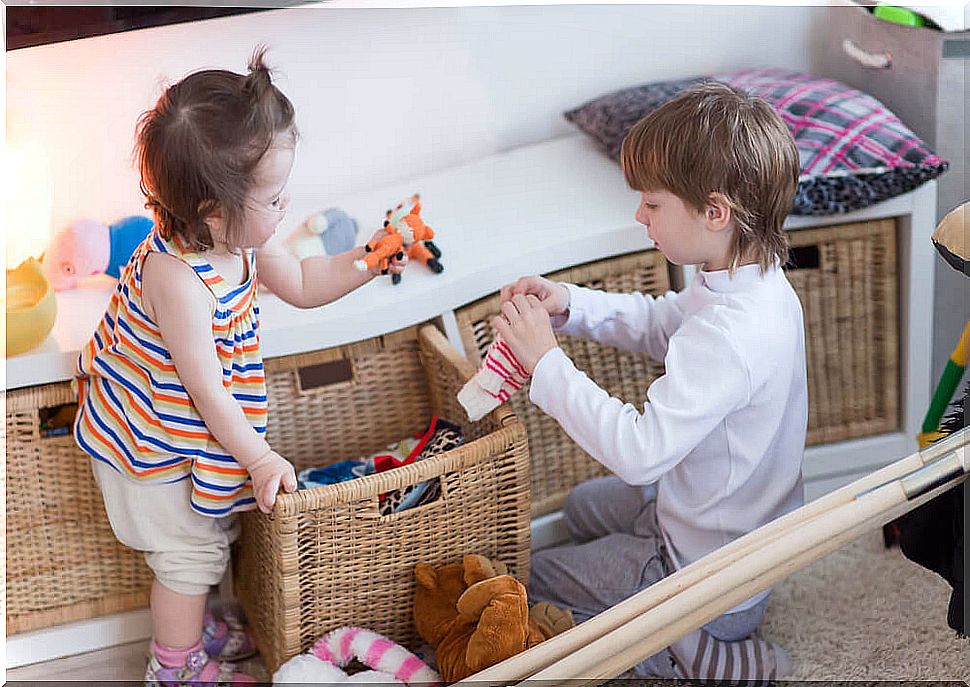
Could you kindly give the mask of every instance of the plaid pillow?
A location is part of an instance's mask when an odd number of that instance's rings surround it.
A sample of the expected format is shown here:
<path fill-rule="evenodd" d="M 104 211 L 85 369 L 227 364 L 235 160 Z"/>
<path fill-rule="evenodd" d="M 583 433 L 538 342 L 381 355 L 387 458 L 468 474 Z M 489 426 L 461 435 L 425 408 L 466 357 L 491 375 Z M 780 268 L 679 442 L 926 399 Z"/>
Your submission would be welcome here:
<path fill-rule="evenodd" d="M 605 151 L 612 159 L 619 161 L 621 145 L 627 133 L 637 121 L 671 99 L 681 91 L 701 82 L 703 78 L 691 78 L 643 85 L 619 90 L 604 95 L 564 113 L 564 117 L 598 142 Z"/>
<path fill-rule="evenodd" d="M 792 131 L 800 156 L 801 178 L 791 213 L 799 215 L 831 215 L 856 210 L 910 191 L 945 171 L 948 165 L 878 100 L 838 82 L 778 69 L 757 69 L 709 77 L 751 93 L 770 102 Z M 639 86 L 608 94 L 565 113 L 565 117 L 599 142 L 611 157 L 618 160 L 623 137 L 636 122 L 684 89 L 705 79 L 698 78 Z"/>

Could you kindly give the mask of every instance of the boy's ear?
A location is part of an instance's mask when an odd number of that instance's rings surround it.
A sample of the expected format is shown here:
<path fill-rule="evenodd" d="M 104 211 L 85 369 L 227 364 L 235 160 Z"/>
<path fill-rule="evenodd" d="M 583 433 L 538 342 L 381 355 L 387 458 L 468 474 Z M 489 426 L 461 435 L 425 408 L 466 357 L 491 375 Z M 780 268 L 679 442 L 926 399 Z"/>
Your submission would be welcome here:
<path fill-rule="evenodd" d="M 708 198 L 708 203 L 704 212 L 704 218 L 707 224 L 709 230 L 718 232 L 730 227 L 733 215 L 731 204 L 722 193 L 712 192 Z"/>

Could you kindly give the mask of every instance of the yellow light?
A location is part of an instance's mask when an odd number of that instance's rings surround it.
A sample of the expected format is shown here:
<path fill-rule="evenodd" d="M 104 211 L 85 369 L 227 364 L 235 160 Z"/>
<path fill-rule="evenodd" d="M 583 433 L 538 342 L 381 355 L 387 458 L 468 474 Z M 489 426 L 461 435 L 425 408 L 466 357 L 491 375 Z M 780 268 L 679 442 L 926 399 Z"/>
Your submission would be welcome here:
<path fill-rule="evenodd" d="M 9 137 L 12 132 L 8 129 L 4 161 L 4 186 L 6 193 L 4 205 L 4 232 L 6 236 L 6 267 L 11 270 L 29 257 L 40 257 L 51 236 L 51 229 L 53 198 L 51 188 L 51 178 L 46 154 L 38 143 L 29 141 L 21 142 L 14 141 Z"/>

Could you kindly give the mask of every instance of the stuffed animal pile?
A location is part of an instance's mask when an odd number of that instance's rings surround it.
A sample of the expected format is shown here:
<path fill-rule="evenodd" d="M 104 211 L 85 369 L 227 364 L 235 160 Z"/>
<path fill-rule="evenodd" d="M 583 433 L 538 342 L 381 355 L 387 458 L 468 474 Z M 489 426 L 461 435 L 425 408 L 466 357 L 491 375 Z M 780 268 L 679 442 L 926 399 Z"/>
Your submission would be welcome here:
<path fill-rule="evenodd" d="M 529 609 L 526 589 L 518 580 L 508 574 L 505 566 L 478 555 L 466 555 L 461 564 L 449 564 L 437 569 L 426 563 L 420 563 L 415 567 L 416 587 L 413 611 L 415 626 L 420 637 L 434 648 L 437 666 L 442 678 L 447 682 L 457 681 L 498 663 L 572 627 L 574 623 L 571 613 L 543 602 Z"/>

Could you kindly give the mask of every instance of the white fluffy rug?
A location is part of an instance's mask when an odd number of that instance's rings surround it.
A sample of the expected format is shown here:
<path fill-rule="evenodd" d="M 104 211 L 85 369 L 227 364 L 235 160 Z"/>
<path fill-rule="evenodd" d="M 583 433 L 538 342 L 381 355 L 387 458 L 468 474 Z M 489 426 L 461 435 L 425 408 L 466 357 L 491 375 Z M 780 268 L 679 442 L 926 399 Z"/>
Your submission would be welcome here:
<path fill-rule="evenodd" d="M 950 587 L 941 577 L 907 560 L 896 547 L 886 551 L 879 531 L 870 533 L 776 585 L 760 635 L 783 646 L 791 656 L 795 671 L 790 680 L 970 680 L 970 640 L 961 639 L 945 624 Z"/>

